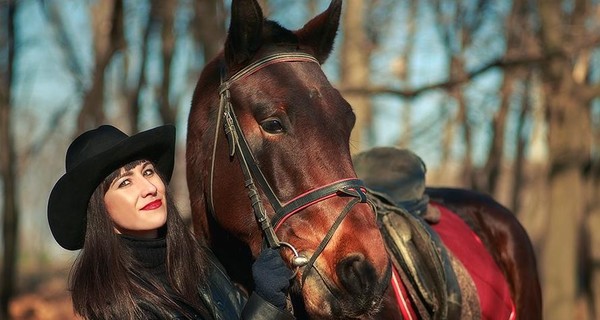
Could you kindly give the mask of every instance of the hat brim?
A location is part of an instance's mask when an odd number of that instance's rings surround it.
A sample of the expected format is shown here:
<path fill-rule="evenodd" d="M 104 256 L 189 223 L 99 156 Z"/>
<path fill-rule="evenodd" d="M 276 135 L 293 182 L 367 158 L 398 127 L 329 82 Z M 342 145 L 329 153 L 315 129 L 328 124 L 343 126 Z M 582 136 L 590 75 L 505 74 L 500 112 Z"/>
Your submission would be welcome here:
<path fill-rule="evenodd" d="M 84 161 L 66 173 L 59 179 L 50 193 L 48 205 L 48 220 L 51 231 L 57 242 L 64 248 L 70 250 L 77 250 L 83 247 L 86 229 L 88 204 L 92 194 L 102 181 L 115 170 L 132 161 L 143 159 L 152 161 L 161 175 L 169 182 L 173 173 L 175 152 L 175 127 L 171 125 L 165 125 L 133 135 L 117 144 L 111 148 Z"/>

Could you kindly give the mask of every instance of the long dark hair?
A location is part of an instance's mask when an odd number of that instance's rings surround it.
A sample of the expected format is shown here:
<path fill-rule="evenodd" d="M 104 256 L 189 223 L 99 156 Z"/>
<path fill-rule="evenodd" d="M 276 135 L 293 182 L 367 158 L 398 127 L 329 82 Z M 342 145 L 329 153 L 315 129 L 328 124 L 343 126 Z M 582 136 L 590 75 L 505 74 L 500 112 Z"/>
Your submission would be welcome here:
<path fill-rule="evenodd" d="M 182 220 L 167 186 L 167 220 L 163 229 L 166 240 L 166 264 L 167 276 L 170 288 L 166 288 L 157 280 L 147 274 L 137 264 L 130 251 L 119 239 L 104 204 L 104 195 L 119 172 L 119 168 L 105 179 L 96 189 L 90 199 L 88 207 L 86 235 L 84 245 L 71 271 L 70 282 L 73 303 L 76 313 L 87 319 L 144 319 L 148 317 L 148 306 L 158 318 L 164 318 L 174 311 L 190 317 L 190 309 L 181 305 L 188 305 L 205 318 L 212 317 L 200 298 L 199 289 L 206 287 L 207 273 L 203 248 Z M 127 171 L 145 161 L 139 160 L 128 164 L 124 167 Z"/>

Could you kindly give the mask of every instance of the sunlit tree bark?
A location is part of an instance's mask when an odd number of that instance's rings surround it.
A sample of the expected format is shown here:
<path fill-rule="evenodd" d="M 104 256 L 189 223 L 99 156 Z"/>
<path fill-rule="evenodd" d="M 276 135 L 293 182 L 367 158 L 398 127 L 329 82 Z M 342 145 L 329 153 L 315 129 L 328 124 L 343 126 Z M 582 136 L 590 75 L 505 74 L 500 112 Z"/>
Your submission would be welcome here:
<path fill-rule="evenodd" d="M 364 30 L 365 0 L 345 1 L 345 11 L 342 20 L 344 35 L 342 42 L 340 73 L 341 74 L 340 81 L 342 86 L 355 87 L 363 87 L 367 86 L 369 82 L 370 67 L 370 46 Z M 365 130 L 370 127 L 371 121 L 371 111 L 370 96 L 358 93 L 344 93 L 345 98 L 353 108 L 356 118 L 356 123 L 350 137 L 350 143 L 351 153 L 355 153 L 365 148 L 364 139 Z"/>

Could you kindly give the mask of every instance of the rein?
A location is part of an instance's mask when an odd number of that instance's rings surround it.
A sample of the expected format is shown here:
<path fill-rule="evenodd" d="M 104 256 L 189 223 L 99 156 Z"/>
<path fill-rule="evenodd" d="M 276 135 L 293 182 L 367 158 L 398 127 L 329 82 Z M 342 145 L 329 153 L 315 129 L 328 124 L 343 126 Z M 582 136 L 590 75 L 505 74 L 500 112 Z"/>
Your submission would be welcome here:
<path fill-rule="evenodd" d="M 255 217 L 263 233 L 267 246 L 271 248 L 280 248 L 284 246 L 290 248 L 294 254 L 292 264 L 298 269 L 303 266 L 307 266 L 301 280 L 303 284 L 315 261 L 325 248 L 344 218 L 356 203 L 369 203 L 366 193 L 366 188 L 361 180 L 353 178 L 342 179 L 299 195 L 284 203 L 278 198 L 259 167 L 254 157 L 236 116 L 231 103 L 230 89 L 234 82 L 243 79 L 272 64 L 284 62 L 308 62 L 320 64 L 313 56 L 303 53 L 277 53 L 262 58 L 240 70 L 227 80 L 222 80 L 219 90 L 220 100 L 211 163 L 209 198 L 211 211 L 215 214 L 213 203 L 213 187 L 216 149 L 219 129 L 222 123 L 229 147 L 229 156 L 233 157 L 237 152 L 245 181 L 245 185 L 250 199 Z M 343 209 L 326 235 L 309 259 L 299 254 L 291 244 L 279 240 L 276 232 L 288 218 L 308 207 L 336 196 L 343 197 L 347 196 L 354 197 Z M 274 215 L 270 220 L 263 205 L 256 184 L 258 184 L 274 210 Z"/>

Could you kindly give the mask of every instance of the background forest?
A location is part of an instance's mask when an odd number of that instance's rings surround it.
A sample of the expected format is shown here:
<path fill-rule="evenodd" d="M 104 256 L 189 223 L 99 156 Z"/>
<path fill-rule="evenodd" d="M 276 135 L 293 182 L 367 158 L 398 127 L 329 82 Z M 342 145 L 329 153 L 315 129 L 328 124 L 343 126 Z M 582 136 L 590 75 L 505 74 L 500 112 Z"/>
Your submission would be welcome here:
<path fill-rule="evenodd" d="M 545 319 L 600 319 L 600 232 L 594 231 L 600 224 L 600 2 L 591 0 L 346 0 L 335 50 L 323 69 L 353 107 L 359 119 L 351 138 L 353 153 L 377 145 L 393 145 L 410 148 L 423 157 L 428 166 L 428 184 L 467 187 L 490 193 L 517 215 L 535 244 L 543 289 Z M 0 0 L 0 202 L 1 234 L 0 319 L 73 319 L 65 283 L 74 254 L 57 247 L 46 224 L 46 201 L 51 187 L 64 171 L 64 155 L 70 140 L 83 131 L 108 122 L 131 134 L 164 123 L 177 123 L 180 148 L 174 183 L 184 213 L 188 214 L 183 167 L 186 124 L 193 87 L 204 64 L 219 51 L 226 34 L 229 0 Z M 264 14 L 293 30 L 326 7 L 329 0 L 262 0 Z"/>

